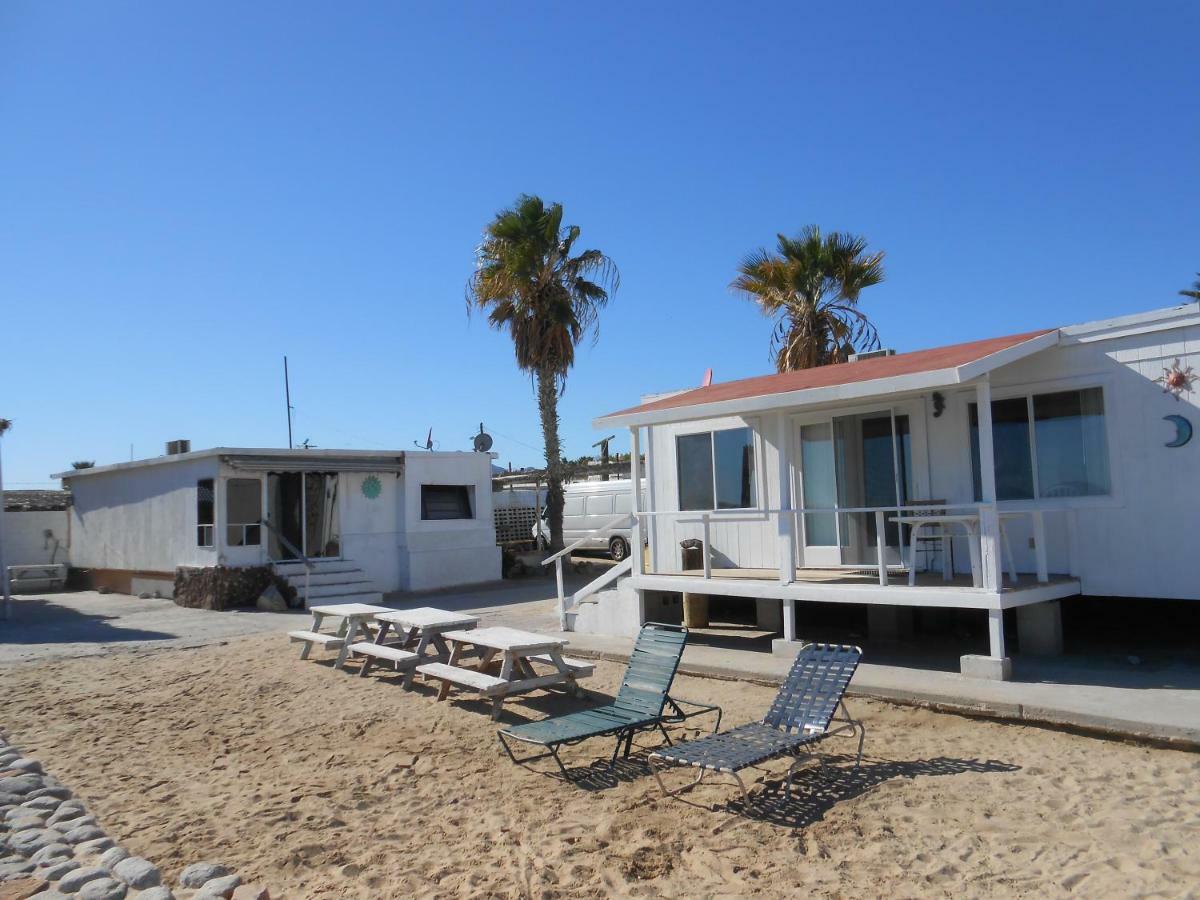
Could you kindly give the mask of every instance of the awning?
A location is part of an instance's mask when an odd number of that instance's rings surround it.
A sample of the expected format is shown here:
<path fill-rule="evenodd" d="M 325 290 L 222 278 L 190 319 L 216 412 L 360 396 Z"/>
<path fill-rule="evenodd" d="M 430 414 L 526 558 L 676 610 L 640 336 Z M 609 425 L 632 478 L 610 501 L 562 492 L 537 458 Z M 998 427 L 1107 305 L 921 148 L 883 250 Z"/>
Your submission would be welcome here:
<path fill-rule="evenodd" d="M 249 472 L 342 472 L 399 473 L 404 470 L 404 456 L 354 457 L 320 456 L 312 458 L 279 456 L 230 455 L 222 457 L 223 461 L 238 470 Z"/>

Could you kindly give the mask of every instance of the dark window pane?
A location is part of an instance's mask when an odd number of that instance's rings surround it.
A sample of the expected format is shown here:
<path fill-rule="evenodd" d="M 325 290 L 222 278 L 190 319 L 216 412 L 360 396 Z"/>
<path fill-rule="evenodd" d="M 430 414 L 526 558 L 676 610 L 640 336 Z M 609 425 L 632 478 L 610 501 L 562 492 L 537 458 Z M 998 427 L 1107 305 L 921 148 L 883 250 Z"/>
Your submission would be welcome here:
<path fill-rule="evenodd" d="M 261 539 L 261 526 L 257 525 L 249 525 L 244 527 L 245 540 L 245 544 L 249 546 L 259 546 Z"/>
<path fill-rule="evenodd" d="M 1034 498 L 1030 437 L 1027 401 L 1025 397 L 992 401 L 993 435 L 993 450 L 995 462 L 996 500 L 1030 499 Z M 978 412 L 976 404 L 969 404 L 969 412 L 974 488 L 976 501 L 982 500 L 982 486 L 980 476 L 978 426 Z"/>
<path fill-rule="evenodd" d="M 1041 395 L 1033 397 L 1038 469 L 1039 493 L 1040 497 L 1067 497 L 1109 494 L 1110 482 L 1102 390 L 1098 388 Z"/>
<path fill-rule="evenodd" d="M 262 516 L 262 486 L 258 479 L 235 479 L 227 481 L 227 525 L 237 525 L 258 523 Z"/>
<path fill-rule="evenodd" d="M 468 487 L 464 485 L 421 485 L 422 520 L 452 520 L 473 518 Z"/>
<path fill-rule="evenodd" d="M 680 510 L 710 510 L 714 508 L 713 497 L 713 479 L 712 436 L 710 432 L 681 436 L 677 438 L 677 462 Z"/>
<path fill-rule="evenodd" d="M 713 437 L 715 456 L 716 490 L 716 509 L 742 509 L 756 507 L 756 489 L 753 436 L 750 427 L 714 432 Z"/>

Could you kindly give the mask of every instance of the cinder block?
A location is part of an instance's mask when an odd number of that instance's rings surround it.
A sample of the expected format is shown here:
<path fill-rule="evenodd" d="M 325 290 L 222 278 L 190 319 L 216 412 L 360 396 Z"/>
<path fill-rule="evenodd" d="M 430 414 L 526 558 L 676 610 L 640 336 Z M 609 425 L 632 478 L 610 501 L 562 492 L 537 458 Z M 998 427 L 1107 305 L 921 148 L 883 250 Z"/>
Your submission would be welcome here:
<path fill-rule="evenodd" d="M 1063 651 L 1063 640 L 1061 604 L 1058 600 L 1021 607 L 1016 610 L 1018 638 L 1021 653 L 1029 655 L 1060 655 Z"/>
<path fill-rule="evenodd" d="M 980 655 L 962 655 L 960 659 L 960 670 L 962 675 L 969 677 L 1004 681 L 1011 680 L 1011 659 L 1007 657 L 996 657 Z"/>

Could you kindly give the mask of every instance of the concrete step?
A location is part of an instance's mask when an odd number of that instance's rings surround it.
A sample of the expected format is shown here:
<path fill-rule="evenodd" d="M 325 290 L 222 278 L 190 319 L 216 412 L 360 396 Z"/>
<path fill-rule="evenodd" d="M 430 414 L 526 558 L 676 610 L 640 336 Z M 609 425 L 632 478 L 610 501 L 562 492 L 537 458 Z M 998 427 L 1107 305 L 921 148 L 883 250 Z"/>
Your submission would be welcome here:
<path fill-rule="evenodd" d="M 303 570 L 297 573 L 287 572 L 279 572 L 294 586 L 301 585 L 307 580 L 310 585 L 348 583 L 358 581 L 368 580 L 366 574 L 360 569 L 332 572 L 314 571 L 306 576 Z"/>
<path fill-rule="evenodd" d="M 311 570 L 311 575 L 341 573 L 362 571 L 353 561 L 345 560 L 312 560 L 313 566 Z M 275 571 L 286 577 L 301 576 L 305 573 L 306 567 L 302 561 L 286 561 L 273 563 Z"/>
<path fill-rule="evenodd" d="M 340 595 L 375 591 L 375 586 L 368 580 L 363 579 L 355 581 L 346 581 L 321 584 L 313 583 L 308 586 L 307 593 L 310 598 L 338 596 Z M 296 589 L 303 594 L 305 590 L 304 581 L 300 580 L 291 580 L 290 584 Z"/>
<path fill-rule="evenodd" d="M 343 603 L 358 603 L 376 605 L 382 605 L 383 597 L 382 592 L 376 591 L 366 591 L 358 593 L 344 593 L 327 596 L 310 596 L 308 606 L 315 606 L 336 605 Z M 304 597 L 302 591 L 300 596 Z"/>

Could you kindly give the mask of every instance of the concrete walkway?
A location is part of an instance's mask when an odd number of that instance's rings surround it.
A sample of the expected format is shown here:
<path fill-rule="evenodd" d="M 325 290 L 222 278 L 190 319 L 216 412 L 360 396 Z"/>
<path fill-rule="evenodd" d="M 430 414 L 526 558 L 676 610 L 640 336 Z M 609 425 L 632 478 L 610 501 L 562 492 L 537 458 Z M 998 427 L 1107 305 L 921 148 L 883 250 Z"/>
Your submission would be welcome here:
<path fill-rule="evenodd" d="M 905 666 L 863 663 L 853 681 L 852 694 L 970 714 L 1069 727 L 1107 735 L 1157 741 L 1200 750 L 1200 666 L 1178 663 L 1140 668 L 1071 657 L 1034 660 L 1014 658 L 1015 680 L 1007 682 L 982 681 L 951 672 Z M 105 654 L 125 650 L 169 649 L 202 646 L 248 635 L 284 632 L 302 625 L 305 613 L 220 612 L 184 609 L 167 600 L 144 600 L 124 595 L 77 592 L 15 598 L 13 621 L 0 623 L 0 667 L 57 658 Z M 548 633 L 559 633 L 552 579 L 530 578 L 460 591 L 389 595 L 384 602 L 397 607 L 428 605 L 477 613 L 485 625 L 502 624 Z M 790 663 L 766 652 L 709 646 L 699 634 L 684 653 L 683 669 L 690 674 L 778 683 L 785 676 Z M 569 633 L 571 655 L 627 661 L 632 639 Z M 591 575 L 570 578 L 581 586 Z M 864 646 L 866 660 L 871 658 L 871 646 Z"/>

